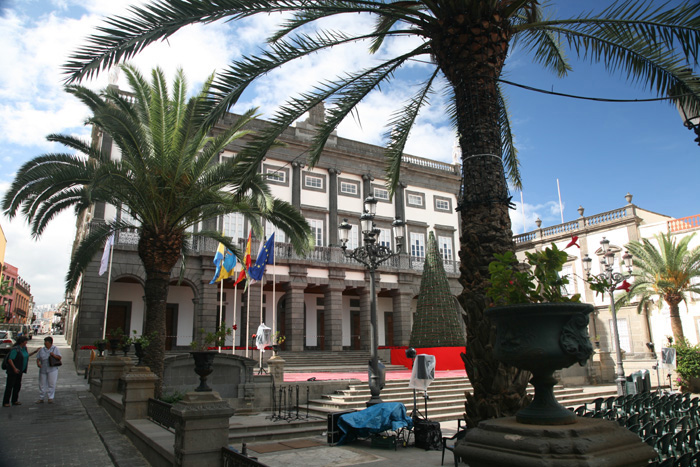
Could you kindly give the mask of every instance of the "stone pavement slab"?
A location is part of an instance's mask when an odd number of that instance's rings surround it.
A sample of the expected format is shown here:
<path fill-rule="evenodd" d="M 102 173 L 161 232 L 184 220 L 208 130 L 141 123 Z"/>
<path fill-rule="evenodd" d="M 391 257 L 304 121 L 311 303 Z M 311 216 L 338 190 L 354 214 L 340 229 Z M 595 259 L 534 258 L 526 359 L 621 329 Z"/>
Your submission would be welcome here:
<path fill-rule="evenodd" d="M 77 373 L 72 359 L 73 355 L 63 336 L 54 336 L 54 345 L 58 346 L 63 356 L 63 364 L 59 370 L 55 399 L 55 403 L 34 404 L 38 394 L 38 369 L 35 363 L 35 357 L 30 357 L 28 372 L 24 375 L 19 399 L 22 405 L 8 408 L 0 407 L 0 467 L 73 466 L 107 467 L 112 466 L 147 467 L 148 463 L 126 437 L 118 432 L 116 425 L 105 411 L 97 405 L 95 398 L 88 390 L 87 380 Z M 38 335 L 27 344 L 30 351 L 43 345 L 44 336 Z M 6 376 L 5 371 L 0 371 L 0 390 L 4 392 Z"/>

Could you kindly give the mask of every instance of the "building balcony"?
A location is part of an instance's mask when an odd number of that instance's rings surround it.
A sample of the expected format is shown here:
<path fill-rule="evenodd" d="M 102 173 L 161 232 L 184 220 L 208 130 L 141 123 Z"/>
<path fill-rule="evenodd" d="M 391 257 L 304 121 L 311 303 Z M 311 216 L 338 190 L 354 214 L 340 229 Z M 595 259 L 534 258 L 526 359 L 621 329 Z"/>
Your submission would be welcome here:
<path fill-rule="evenodd" d="M 356 261 L 345 257 L 340 247 L 316 247 L 304 256 L 297 254 L 290 243 L 275 242 L 275 263 L 281 265 L 286 265 L 292 263 L 311 263 L 316 267 L 346 267 L 364 269 L 362 265 Z M 422 271 L 425 263 L 425 258 L 402 254 L 388 260 L 380 266 L 380 270 L 413 271 Z M 213 257 L 219 243 L 210 238 L 193 235 L 187 241 L 188 253 L 192 255 L 205 255 Z M 128 250 L 135 251 L 138 243 L 138 232 L 120 232 L 115 239 L 115 251 L 122 250 Z M 449 274 L 459 274 L 459 261 L 443 259 L 445 271 Z M 254 262 L 259 250 L 260 240 L 253 240 L 251 244 L 251 250 Z M 239 239 L 237 246 L 241 251 L 245 251 L 246 239 Z"/>
<path fill-rule="evenodd" d="M 516 245 L 521 248 L 526 243 L 542 241 L 549 239 L 555 239 L 564 236 L 571 236 L 581 231 L 595 229 L 604 229 L 621 222 L 633 221 L 636 217 L 634 205 L 630 205 L 610 211 L 586 217 L 582 216 L 577 220 L 544 228 L 539 228 L 533 231 L 518 235 L 513 236 Z"/>

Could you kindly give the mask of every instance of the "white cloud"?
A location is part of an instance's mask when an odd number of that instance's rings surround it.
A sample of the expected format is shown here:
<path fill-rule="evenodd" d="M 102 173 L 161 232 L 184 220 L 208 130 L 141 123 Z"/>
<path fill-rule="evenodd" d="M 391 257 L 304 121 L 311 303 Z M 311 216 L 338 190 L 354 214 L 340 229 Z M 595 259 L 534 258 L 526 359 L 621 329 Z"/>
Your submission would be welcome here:
<path fill-rule="evenodd" d="M 561 220 L 558 201 L 548 201 L 541 204 L 533 205 L 526 202 L 523 204 L 518 198 L 520 193 L 512 190 L 513 198 L 513 202 L 516 208 L 509 211 L 511 220 L 512 230 L 515 235 L 531 231 L 537 229 L 536 220 L 540 218 L 543 227 L 560 224 Z"/>
<path fill-rule="evenodd" d="M 33 297 L 36 304 L 56 303 L 61 301 L 64 294 L 65 275 L 70 258 L 72 242 L 75 236 L 75 218 L 71 209 L 55 217 L 40 238 L 35 241 L 31 236 L 30 229 L 22 217 L 18 216 L 11 220 L 3 216 L 1 223 L 7 242 L 5 261 L 18 268 L 19 275 L 30 284 Z M 4 196 L 10 184 L 2 183 L 0 187 L 0 196 Z"/>

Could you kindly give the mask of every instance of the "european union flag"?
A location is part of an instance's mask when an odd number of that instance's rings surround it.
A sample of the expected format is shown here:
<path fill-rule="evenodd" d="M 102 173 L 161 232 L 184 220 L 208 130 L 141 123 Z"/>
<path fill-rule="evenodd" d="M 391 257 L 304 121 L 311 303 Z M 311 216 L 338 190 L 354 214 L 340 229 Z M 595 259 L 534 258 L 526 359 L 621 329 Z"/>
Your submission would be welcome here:
<path fill-rule="evenodd" d="M 260 252 L 254 265 L 249 268 L 248 275 L 253 279 L 258 281 L 262 280 L 265 270 L 267 264 L 274 264 L 274 232 L 264 245 Z"/>

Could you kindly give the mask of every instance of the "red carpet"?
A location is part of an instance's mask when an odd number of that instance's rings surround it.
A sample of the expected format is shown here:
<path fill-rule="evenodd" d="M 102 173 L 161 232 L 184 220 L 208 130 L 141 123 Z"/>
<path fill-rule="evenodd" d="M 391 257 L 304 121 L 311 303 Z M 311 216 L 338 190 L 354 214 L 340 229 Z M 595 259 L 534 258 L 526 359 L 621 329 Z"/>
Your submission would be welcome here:
<path fill-rule="evenodd" d="M 368 381 L 368 373 L 366 372 L 318 372 L 296 373 L 289 373 L 285 372 L 284 377 L 284 382 L 305 381 L 312 377 L 319 381 L 326 380 L 334 380 L 357 379 L 361 381 Z M 410 369 L 403 371 L 390 371 L 386 373 L 386 380 L 406 380 L 410 379 L 411 373 Z M 458 377 L 466 378 L 466 373 L 464 369 L 461 370 L 435 371 L 435 378 Z"/>

